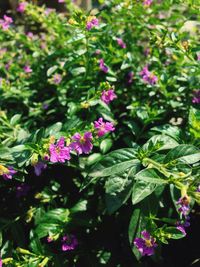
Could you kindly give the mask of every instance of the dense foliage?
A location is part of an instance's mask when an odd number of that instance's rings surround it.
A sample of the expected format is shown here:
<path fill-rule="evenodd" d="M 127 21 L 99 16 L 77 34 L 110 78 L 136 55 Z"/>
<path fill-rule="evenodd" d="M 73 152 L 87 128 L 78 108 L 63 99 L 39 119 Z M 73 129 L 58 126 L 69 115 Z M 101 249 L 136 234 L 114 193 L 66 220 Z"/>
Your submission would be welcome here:
<path fill-rule="evenodd" d="M 1 196 L 0 237 L 1 255 L 0 266 L 36 267 L 53 266 L 57 267 L 66 266 L 149 266 L 162 260 L 162 252 L 173 239 L 187 238 L 186 234 L 190 226 L 190 213 L 193 208 L 194 215 L 200 201 L 200 61 L 199 32 L 199 1 L 188 1 L 169 0 L 157 1 L 111 0 L 100 1 L 100 7 L 86 14 L 71 1 L 59 0 L 60 4 L 66 4 L 66 13 L 58 13 L 54 10 L 28 2 L 20 2 L 15 14 L 5 14 L 0 21 L 0 38 L 1 42 L 0 57 L 0 192 Z"/>

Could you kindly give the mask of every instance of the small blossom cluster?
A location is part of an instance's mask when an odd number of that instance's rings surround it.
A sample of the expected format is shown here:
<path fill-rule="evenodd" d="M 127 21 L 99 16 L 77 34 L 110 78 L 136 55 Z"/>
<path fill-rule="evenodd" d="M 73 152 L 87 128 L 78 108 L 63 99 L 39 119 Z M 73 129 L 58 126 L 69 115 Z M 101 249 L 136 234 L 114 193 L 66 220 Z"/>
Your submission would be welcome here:
<path fill-rule="evenodd" d="M 141 76 L 144 82 L 152 85 L 156 84 L 158 80 L 157 76 L 153 74 L 153 73 L 149 71 L 148 66 L 147 64 L 142 70 L 140 73 Z"/>
<path fill-rule="evenodd" d="M 13 23 L 13 19 L 10 17 L 6 15 L 4 15 L 3 19 L 0 19 L 0 26 L 1 26 L 3 30 L 8 30 L 10 26 L 10 23 L 11 25 Z"/>
<path fill-rule="evenodd" d="M 71 141 L 67 146 L 65 143 L 65 138 L 61 137 L 56 143 L 54 142 L 50 144 L 49 149 L 50 157 L 50 161 L 54 163 L 58 162 L 63 163 L 67 160 L 67 161 L 71 159 L 71 157 L 70 152 L 75 151 L 78 155 L 85 154 L 89 154 L 93 147 L 93 137 L 92 132 L 88 131 L 83 134 L 77 133 L 76 133 L 71 137 Z M 94 122 L 94 128 L 98 137 L 103 137 L 106 133 L 114 131 L 115 129 L 112 123 L 110 122 L 105 122 L 104 123 L 103 118 L 99 118 L 99 120 Z M 42 165 L 37 167 L 40 169 L 40 168 L 44 169 L 45 167 L 46 166 Z"/>
<path fill-rule="evenodd" d="M 142 237 L 140 238 L 135 238 L 134 243 L 134 244 L 138 250 L 141 254 L 143 256 L 148 255 L 146 256 L 150 256 L 154 254 L 154 248 L 158 247 L 157 246 L 156 239 L 149 234 L 146 230 L 145 230 L 141 232 Z"/>
<path fill-rule="evenodd" d="M 90 16 L 87 18 L 86 27 L 86 28 L 88 31 L 95 27 L 97 27 L 99 24 L 99 20 L 94 16 Z"/>

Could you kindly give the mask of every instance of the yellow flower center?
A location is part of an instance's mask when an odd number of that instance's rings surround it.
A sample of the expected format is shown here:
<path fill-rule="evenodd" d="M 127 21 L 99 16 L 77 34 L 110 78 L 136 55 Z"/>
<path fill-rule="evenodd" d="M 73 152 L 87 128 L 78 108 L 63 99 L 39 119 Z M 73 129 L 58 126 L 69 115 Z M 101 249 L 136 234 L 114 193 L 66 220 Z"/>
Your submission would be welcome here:
<path fill-rule="evenodd" d="M 152 244 L 150 239 L 146 239 L 145 241 L 145 245 L 148 247 L 152 247 Z"/>
<path fill-rule="evenodd" d="M 82 136 L 80 139 L 80 143 L 83 143 L 81 144 L 85 143 L 86 139 Z"/>

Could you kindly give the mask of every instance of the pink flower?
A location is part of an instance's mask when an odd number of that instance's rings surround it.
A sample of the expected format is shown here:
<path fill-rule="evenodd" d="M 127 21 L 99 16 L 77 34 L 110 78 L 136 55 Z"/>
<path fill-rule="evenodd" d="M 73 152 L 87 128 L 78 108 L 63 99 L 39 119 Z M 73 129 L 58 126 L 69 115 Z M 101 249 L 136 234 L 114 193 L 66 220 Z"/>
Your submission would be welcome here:
<path fill-rule="evenodd" d="M 86 24 L 86 28 L 87 30 L 91 30 L 93 27 L 97 27 L 99 24 L 99 22 L 97 18 L 95 17 L 91 17 L 91 21 L 90 19 Z"/>
<path fill-rule="evenodd" d="M 58 3 L 64 3 L 66 1 L 64 0 L 58 0 Z"/>
<path fill-rule="evenodd" d="M 121 38 L 117 38 L 117 42 L 120 47 L 124 49 L 126 48 L 126 44 L 124 42 Z"/>
<path fill-rule="evenodd" d="M 7 30 L 10 26 L 10 25 L 13 21 L 13 19 L 11 17 L 4 15 L 3 19 L 4 17 L 3 21 L 1 18 L 0 22 L 0 26 L 1 26 L 3 30 Z"/>
<path fill-rule="evenodd" d="M 77 238 L 73 235 L 67 235 L 63 236 L 61 243 L 62 241 L 62 251 L 65 251 L 74 250 L 78 244 Z"/>
<path fill-rule="evenodd" d="M 151 72 L 148 70 L 148 65 L 146 65 L 142 70 L 140 73 L 140 74 L 142 77 L 143 81 L 152 85 L 156 84 L 158 80 L 157 76 L 156 76 Z"/>
<path fill-rule="evenodd" d="M 153 0 L 144 0 L 143 3 L 144 6 L 150 6 L 153 2 Z"/>
<path fill-rule="evenodd" d="M 31 67 L 29 65 L 25 65 L 27 66 L 23 66 L 25 67 L 23 68 L 26 74 L 27 73 L 31 73 L 32 71 Z"/>
<path fill-rule="evenodd" d="M 99 118 L 97 122 L 96 120 L 94 123 L 94 126 L 97 131 L 97 135 L 100 137 L 104 136 L 107 133 L 115 130 L 114 125 L 113 127 L 113 123 L 109 122 L 105 122 L 104 123 L 103 118 Z"/>
<path fill-rule="evenodd" d="M 2 264 L 2 259 L 0 257 L 0 267 L 4 266 Z"/>
<path fill-rule="evenodd" d="M 108 71 L 108 68 L 105 64 L 103 59 L 100 59 L 99 62 L 99 66 L 101 70 L 105 73 L 109 72 Z"/>
<path fill-rule="evenodd" d="M 57 85 L 61 83 L 60 82 L 62 81 L 62 76 L 59 74 L 54 74 L 53 77 L 53 83 Z"/>
<path fill-rule="evenodd" d="M 103 90 L 101 97 L 101 99 L 104 103 L 108 104 L 114 100 L 116 98 L 117 98 L 116 94 L 115 94 L 113 89 L 108 89 L 110 90 Z"/>
<path fill-rule="evenodd" d="M 197 53 L 197 61 L 200 61 L 200 53 Z"/>
<path fill-rule="evenodd" d="M 4 173 L 3 176 L 4 179 L 7 180 L 11 180 L 13 175 L 17 173 L 18 172 L 14 170 L 13 167 L 8 167 L 9 172 L 8 173 Z"/>
<path fill-rule="evenodd" d="M 54 163 L 57 162 L 65 163 L 65 160 L 70 160 L 70 147 L 65 146 L 65 139 L 66 138 L 62 137 L 58 140 L 57 144 L 51 144 L 49 148 L 50 154 L 50 161 Z"/>
<path fill-rule="evenodd" d="M 79 155 L 83 153 L 87 154 L 91 151 L 93 147 L 92 140 L 92 134 L 91 132 L 87 132 L 82 136 L 78 133 L 74 134 L 74 136 L 72 138 L 73 142 L 70 145 L 71 148 L 76 151 Z"/>
<path fill-rule="evenodd" d="M 21 13 L 24 13 L 27 3 L 26 2 L 23 2 L 19 3 L 19 4 L 17 8 L 17 11 Z"/>

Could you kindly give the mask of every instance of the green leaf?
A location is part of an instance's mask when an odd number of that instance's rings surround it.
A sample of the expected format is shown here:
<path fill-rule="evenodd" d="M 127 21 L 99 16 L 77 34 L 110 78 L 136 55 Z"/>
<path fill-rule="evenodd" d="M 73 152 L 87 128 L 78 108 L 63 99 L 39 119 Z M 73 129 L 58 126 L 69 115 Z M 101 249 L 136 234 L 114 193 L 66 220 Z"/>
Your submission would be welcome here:
<path fill-rule="evenodd" d="M 164 160 L 164 163 L 169 163 L 173 161 L 178 160 L 184 162 L 188 164 L 192 164 L 197 162 L 200 161 L 200 150 L 194 146 L 192 145 L 180 145 L 176 147 L 168 152 Z"/>
<path fill-rule="evenodd" d="M 179 230 L 175 227 L 168 227 L 164 228 L 164 230 L 165 234 L 169 234 L 170 235 L 169 238 L 174 239 L 180 239 L 186 236 Z"/>
<path fill-rule="evenodd" d="M 110 215 L 114 212 L 119 208 L 127 201 L 131 194 L 132 190 L 133 180 L 133 176 L 135 171 L 136 171 L 133 167 L 133 171 L 132 169 L 122 175 L 114 176 L 109 177 L 105 184 L 106 193 L 105 197 L 107 209 Z"/>
<path fill-rule="evenodd" d="M 79 68 L 75 68 L 71 70 L 71 72 L 73 76 L 77 76 L 86 72 L 86 68 L 84 67 L 77 67 Z"/>
<path fill-rule="evenodd" d="M 50 67 L 47 71 L 47 77 L 50 77 L 58 68 L 59 67 L 55 65 L 55 66 Z"/>
<path fill-rule="evenodd" d="M 134 166 L 137 168 L 140 164 L 140 161 L 135 157 L 136 150 L 132 148 L 127 148 L 123 149 L 120 149 L 112 152 L 103 157 L 103 159 L 98 163 L 94 167 L 89 174 L 89 176 L 94 177 L 104 177 L 124 172 L 126 170 Z"/>
<path fill-rule="evenodd" d="M 87 164 L 88 166 L 92 165 L 96 163 L 102 159 L 102 155 L 99 153 L 94 153 L 90 155 L 87 159 Z"/>
<path fill-rule="evenodd" d="M 132 204 L 134 205 L 138 203 L 151 194 L 157 187 L 157 185 L 153 183 L 149 183 L 141 180 L 137 180 L 134 185 L 132 191 Z"/>
<path fill-rule="evenodd" d="M 152 168 L 149 168 L 145 169 L 141 171 L 135 176 L 135 180 L 141 180 L 149 183 L 153 183 L 158 185 L 159 184 L 166 184 L 167 182 L 167 180 L 165 180 L 163 174 L 159 173 L 158 170 Z"/>
<path fill-rule="evenodd" d="M 30 233 L 30 247 L 34 253 L 43 255 L 44 252 L 43 249 L 42 245 L 36 233 L 31 230 Z"/>
<path fill-rule="evenodd" d="M 58 221 L 60 222 L 64 222 L 64 223 L 68 221 L 69 219 L 69 215 L 70 213 L 68 209 L 60 208 L 56 208 L 58 209 L 54 209 L 49 211 L 41 218 L 41 222 L 39 223 L 52 221 L 56 222 Z"/>
<path fill-rule="evenodd" d="M 13 127 L 14 126 L 20 121 L 21 117 L 21 115 L 19 114 L 14 115 L 11 119 L 10 122 L 10 123 Z"/>
<path fill-rule="evenodd" d="M 113 142 L 112 143 L 112 139 L 108 138 L 106 139 L 105 139 L 101 142 L 100 147 L 101 152 L 104 154 L 108 152 L 112 146 Z"/>
<path fill-rule="evenodd" d="M 74 206 L 70 209 L 70 213 L 82 212 L 87 210 L 87 200 L 82 200 L 79 202 Z"/>
<path fill-rule="evenodd" d="M 55 135 L 55 133 L 57 133 L 61 130 L 62 126 L 62 123 L 60 122 L 58 122 L 52 125 L 46 130 L 46 134 L 49 135 Z"/>

